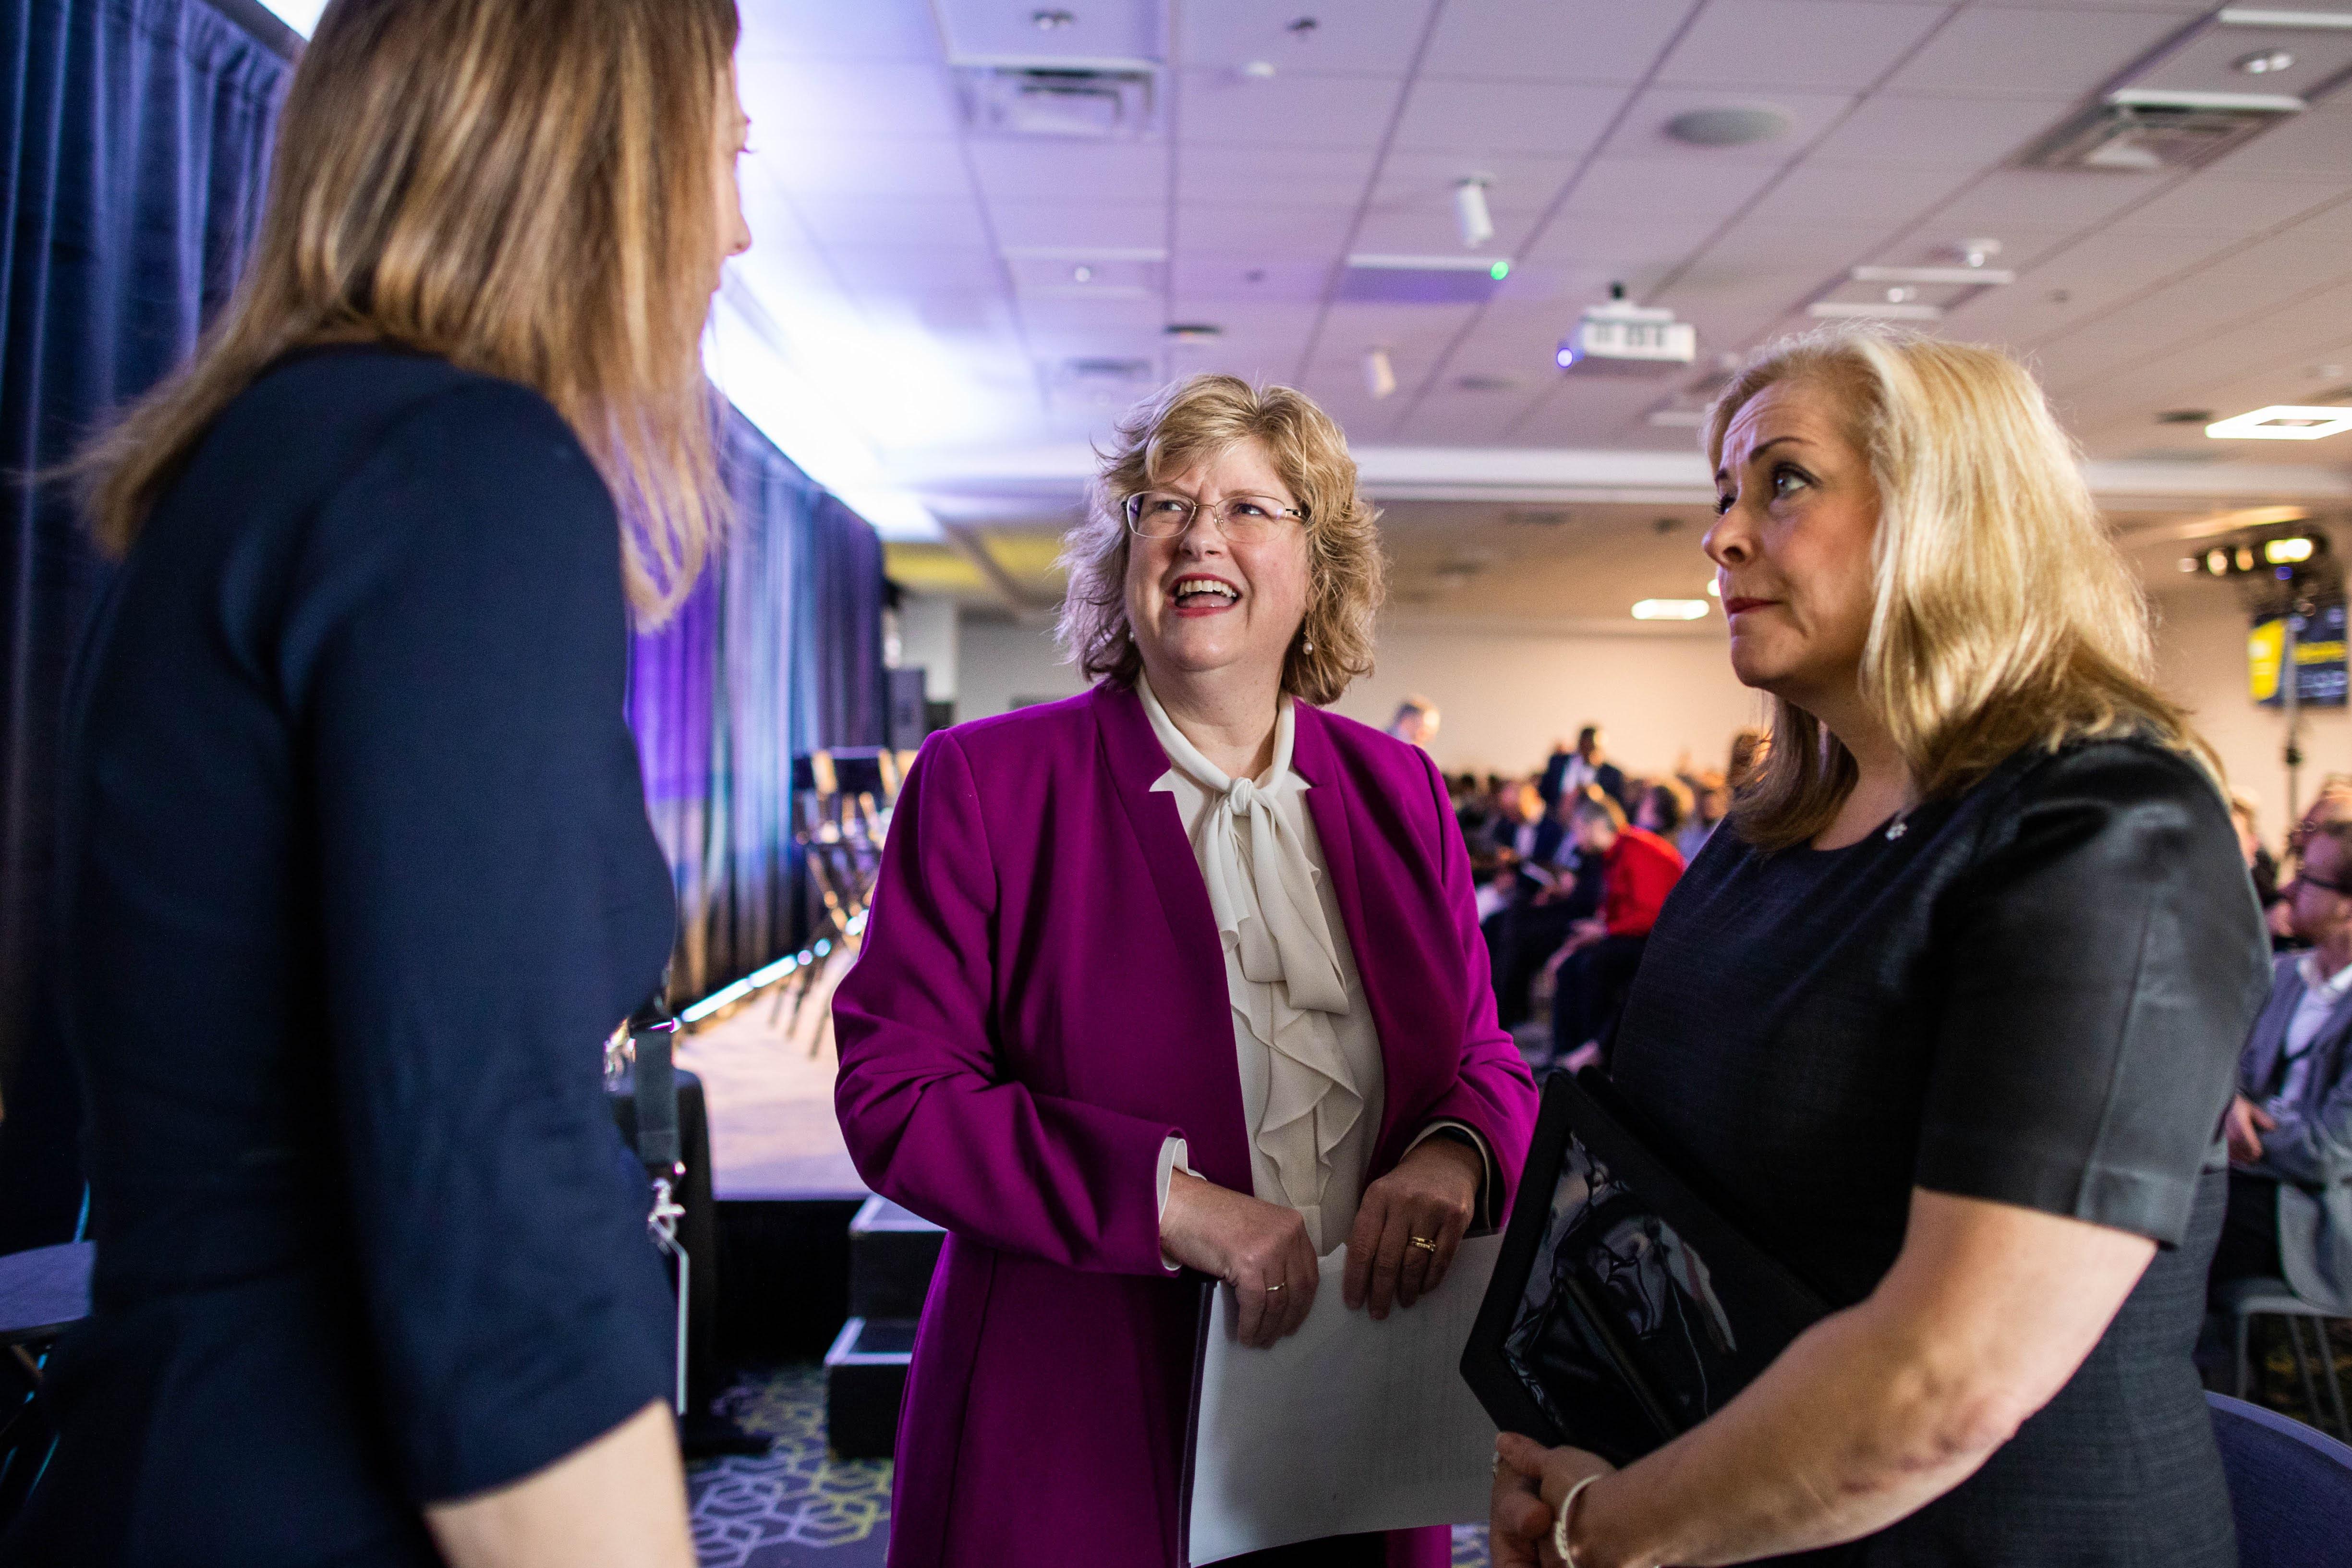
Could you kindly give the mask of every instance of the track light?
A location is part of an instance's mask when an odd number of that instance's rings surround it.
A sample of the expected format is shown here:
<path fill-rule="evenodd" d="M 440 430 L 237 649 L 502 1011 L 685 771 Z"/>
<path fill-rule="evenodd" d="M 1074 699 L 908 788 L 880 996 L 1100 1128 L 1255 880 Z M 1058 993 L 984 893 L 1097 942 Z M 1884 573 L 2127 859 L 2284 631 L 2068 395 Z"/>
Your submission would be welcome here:
<path fill-rule="evenodd" d="M 1366 353 L 1363 363 L 1366 384 L 1370 396 L 1376 400 L 1384 399 L 1395 391 L 1397 384 L 1389 354 L 1385 349 L 1374 348 Z"/>
<path fill-rule="evenodd" d="M 1477 248 L 1494 237 L 1495 231 L 1486 195 L 1487 183 L 1483 179 L 1473 177 L 1459 181 L 1454 187 L 1454 202 L 1463 244 L 1465 248 Z"/>

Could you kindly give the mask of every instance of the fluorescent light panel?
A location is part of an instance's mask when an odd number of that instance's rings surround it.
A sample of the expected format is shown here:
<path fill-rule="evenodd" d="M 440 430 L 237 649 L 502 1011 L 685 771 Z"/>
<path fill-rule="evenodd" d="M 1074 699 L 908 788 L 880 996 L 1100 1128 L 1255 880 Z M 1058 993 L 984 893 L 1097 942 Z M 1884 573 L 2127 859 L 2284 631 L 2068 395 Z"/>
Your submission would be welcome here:
<path fill-rule="evenodd" d="M 2271 405 L 2205 426 L 2206 436 L 2219 439 L 2315 440 L 2352 429 L 2352 407 L 2330 406 Z"/>
<path fill-rule="evenodd" d="M 1634 619 L 1649 621 L 1691 621 L 1705 617 L 1708 612 L 1708 605 L 1706 599 L 1645 599 L 1633 605 L 1631 612 Z"/>

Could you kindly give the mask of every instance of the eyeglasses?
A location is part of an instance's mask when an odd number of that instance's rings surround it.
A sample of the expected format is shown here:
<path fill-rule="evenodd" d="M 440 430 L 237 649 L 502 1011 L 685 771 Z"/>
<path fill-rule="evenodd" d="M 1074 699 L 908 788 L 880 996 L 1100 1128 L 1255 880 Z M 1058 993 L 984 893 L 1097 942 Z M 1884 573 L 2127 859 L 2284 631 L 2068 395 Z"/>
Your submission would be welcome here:
<path fill-rule="evenodd" d="M 2297 874 L 2291 879 L 2290 886 L 2310 886 L 2319 888 L 2342 896 L 2352 897 L 2352 884 L 2318 877 L 2305 870 L 2298 870 Z"/>
<path fill-rule="evenodd" d="M 1307 521 L 1306 512 L 1263 496 L 1241 495 L 1227 498 L 1210 509 L 1225 541 L 1245 544 L 1268 537 L 1288 519 Z M 1193 499 L 1174 492 L 1150 491 L 1127 496 L 1123 509 L 1128 529 L 1137 536 L 1149 539 L 1175 538 L 1186 531 L 1202 508 Z"/>

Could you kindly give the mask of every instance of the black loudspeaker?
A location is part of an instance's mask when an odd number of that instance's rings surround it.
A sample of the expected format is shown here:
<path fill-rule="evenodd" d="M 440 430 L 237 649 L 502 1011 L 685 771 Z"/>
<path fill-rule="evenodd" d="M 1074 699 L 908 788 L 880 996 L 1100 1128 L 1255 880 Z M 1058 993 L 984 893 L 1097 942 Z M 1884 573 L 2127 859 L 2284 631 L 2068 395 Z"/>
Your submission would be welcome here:
<path fill-rule="evenodd" d="M 925 686 L 926 673 L 922 668 L 887 670 L 888 703 L 887 713 L 887 747 L 894 752 L 910 752 L 918 749 L 930 730 Z"/>

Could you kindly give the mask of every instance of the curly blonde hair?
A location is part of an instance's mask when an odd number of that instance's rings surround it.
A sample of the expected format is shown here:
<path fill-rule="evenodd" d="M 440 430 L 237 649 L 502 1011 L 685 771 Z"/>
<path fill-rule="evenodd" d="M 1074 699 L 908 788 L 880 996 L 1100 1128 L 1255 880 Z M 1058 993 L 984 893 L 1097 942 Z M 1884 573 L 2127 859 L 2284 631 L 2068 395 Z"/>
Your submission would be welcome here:
<path fill-rule="evenodd" d="M 1306 395 L 1283 385 L 1259 388 L 1232 375 L 1203 374 L 1171 384 L 1123 417 L 1091 491 L 1087 517 L 1066 535 L 1060 563 L 1069 580 L 1057 626 L 1057 643 L 1086 676 L 1131 687 L 1142 667 L 1126 607 L 1125 588 L 1130 538 L 1123 515 L 1125 499 L 1241 441 L 1256 440 L 1305 512 L 1309 556 L 1309 603 L 1286 658 L 1282 689 L 1301 701 L 1327 706 L 1373 668 L 1373 624 L 1386 588 L 1386 563 L 1379 543 L 1376 510 L 1357 489 L 1357 469 L 1339 427 Z"/>

